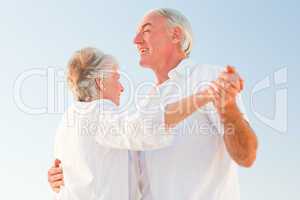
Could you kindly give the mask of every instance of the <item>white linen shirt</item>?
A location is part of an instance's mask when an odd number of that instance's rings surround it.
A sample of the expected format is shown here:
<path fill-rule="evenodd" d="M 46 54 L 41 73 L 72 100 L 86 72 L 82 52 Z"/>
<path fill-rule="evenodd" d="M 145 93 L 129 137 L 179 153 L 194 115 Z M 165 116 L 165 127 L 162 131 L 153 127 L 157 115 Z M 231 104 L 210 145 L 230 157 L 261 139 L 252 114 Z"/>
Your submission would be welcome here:
<path fill-rule="evenodd" d="M 223 125 L 212 103 L 209 103 L 182 122 L 173 130 L 174 138 L 172 145 L 162 149 L 151 151 L 144 151 L 141 167 L 142 173 L 142 185 L 151 188 L 143 188 L 140 192 L 142 194 L 140 199 L 147 200 L 239 200 L 239 187 L 236 163 L 230 157 L 225 146 L 223 136 Z M 221 70 L 217 67 L 195 64 L 189 59 L 184 59 L 176 68 L 169 72 L 169 79 L 159 86 L 158 90 L 158 94 L 152 96 L 160 96 L 161 106 L 162 107 L 169 103 L 194 93 L 212 81 L 217 79 Z M 237 100 L 239 106 L 243 114 L 243 107 L 240 95 Z M 152 101 L 150 96 L 149 101 Z"/>
<path fill-rule="evenodd" d="M 156 111 L 156 117 L 149 119 L 146 113 L 140 113 L 133 118 L 123 118 L 119 117 L 116 106 L 111 102 L 107 100 L 97 100 L 92 102 L 75 102 L 66 112 L 58 129 L 55 140 L 54 156 L 61 160 L 64 177 L 65 186 L 63 186 L 56 198 L 60 200 L 125 200 L 129 198 L 128 161 L 128 151 L 125 149 L 138 150 L 148 150 L 163 147 L 171 143 L 172 136 L 168 135 L 162 127 L 162 123 L 164 123 L 164 112 Z"/>

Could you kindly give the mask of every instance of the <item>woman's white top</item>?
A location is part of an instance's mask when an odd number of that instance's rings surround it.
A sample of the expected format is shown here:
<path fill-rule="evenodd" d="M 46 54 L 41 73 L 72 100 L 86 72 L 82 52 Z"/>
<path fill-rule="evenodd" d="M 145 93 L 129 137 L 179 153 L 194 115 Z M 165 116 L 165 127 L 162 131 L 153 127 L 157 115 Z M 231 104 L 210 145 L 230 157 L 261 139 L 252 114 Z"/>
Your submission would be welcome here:
<path fill-rule="evenodd" d="M 120 117 L 117 107 L 111 101 L 105 100 L 98 100 L 90 102 L 75 102 L 66 112 L 58 129 L 55 140 L 54 156 L 62 162 L 65 186 L 63 186 L 57 196 L 57 199 L 64 200 L 124 200 L 128 199 L 129 192 L 128 173 L 128 149 L 133 150 L 148 150 L 161 148 L 170 144 L 172 140 L 172 135 L 166 132 L 164 126 L 164 114 L 161 109 L 152 109 L 146 110 L 130 117 Z"/>

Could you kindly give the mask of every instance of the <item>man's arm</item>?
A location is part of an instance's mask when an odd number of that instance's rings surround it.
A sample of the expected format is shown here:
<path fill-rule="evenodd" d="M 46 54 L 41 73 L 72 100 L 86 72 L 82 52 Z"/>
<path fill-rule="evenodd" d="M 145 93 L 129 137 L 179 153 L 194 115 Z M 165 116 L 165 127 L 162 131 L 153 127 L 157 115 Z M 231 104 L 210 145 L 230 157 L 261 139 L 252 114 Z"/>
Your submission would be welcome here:
<path fill-rule="evenodd" d="M 237 105 L 236 104 L 225 107 L 225 112 L 222 117 L 224 124 L 224 139 L 227 150 L 231 156 L 234 161 L 238 164 L 244 167 L 251 167 L 256 159 L 256 153 L 258 144 L 256 135 L 253 130 L 240 112 Z"/>
<path fill-rule="evenodd" d="M 224 140 L 227 150 L 234 161 L 238 164 L 244 167 L 249 167 L 253 164 L 256 159 L 256 155 L 258 144 L 257 138 L 253 130 L 248 123 L 244 118 L 237 105 L 236 101 L 236 97 L 239 92 L 243 89 L 243 81 L 236 72 L 234 68 L 229 66 L 226 71 L 221 74 L 218 80 L 214 82 L 215 88 L 215 99 L 214 104 L 224 125 Z"/>
<path fill-rule="evenodd" d="M 184 98 L 176 102 L 168 104 L 166 107 L 165 112 L 165 123 L 166 127 L 171 128 L 175 126 L 192 114 L 196 111 L 201 108 L 209 102 L 213 100 L 212 89 L 210 88 L 205 89 L 207 90 L 201 91 L 190 96 Z"/>

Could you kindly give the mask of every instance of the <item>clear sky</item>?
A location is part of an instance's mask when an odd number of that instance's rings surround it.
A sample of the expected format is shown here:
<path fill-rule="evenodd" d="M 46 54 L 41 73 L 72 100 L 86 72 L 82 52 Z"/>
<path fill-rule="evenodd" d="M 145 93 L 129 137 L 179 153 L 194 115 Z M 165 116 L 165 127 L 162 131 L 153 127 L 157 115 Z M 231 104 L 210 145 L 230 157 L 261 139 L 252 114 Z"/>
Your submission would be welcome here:
<path fill-rule="evenodd" d="M 218 1 L 213 0 L 183 1 L 165 1 L 161 0 L 143 1 L 81 1 L 77 0 L 67 1 L 31 1 L 1 0 L 0 13 L 0 34 L 1 82 L 0 86 L 2 93 L 1 104 L 1 133 L 0 150 L 1 154 L 0 187 L 0 199 L 25 199 L 42 200 L 53 199 L 47 182 L 47 171 L 53 159 L 53 140 L 56 128 L 61 117 L 58 92 L 63 84 L 63 76 L 59 74 L 65 67 L 68 59 L 73 51 L 85 46 L 95 46 L 118 57 L 122 70 L 126 72 L 135 86 L 146 80 L 155 80 L 151 71 L 139 68 L 137 52 L 132 42 L 138 24 L 145 12 L 152 8 L 169 7 L 180 10 L 190 19 L 196 40 L 191 56 L 193 60 L 199 63 L 222 65 L 229 64 L 235 65 L 246 81 L 246 86 L 243 96 L 245 106 L 252 125 L 258 136 L 259 142 L 258 158 L 254 167 L 250 169 L 240 169 L 241 195 L 243 200 L 263 200 L 300 199 L 300 180 L 299 132 L 297 128 L 299 121 L 299 87 L 297 83 L 299 73 L 300 31 L 299 25 L 300 17 L 299 9 L 300 3 L 296 1 L 263 0 L 241 1 L 236 0 Z M 123 104 L 129 96 L 129 90 L 127 90 L 122 100 Z M 30 76 L 33 71 L 35 75 Z"/>

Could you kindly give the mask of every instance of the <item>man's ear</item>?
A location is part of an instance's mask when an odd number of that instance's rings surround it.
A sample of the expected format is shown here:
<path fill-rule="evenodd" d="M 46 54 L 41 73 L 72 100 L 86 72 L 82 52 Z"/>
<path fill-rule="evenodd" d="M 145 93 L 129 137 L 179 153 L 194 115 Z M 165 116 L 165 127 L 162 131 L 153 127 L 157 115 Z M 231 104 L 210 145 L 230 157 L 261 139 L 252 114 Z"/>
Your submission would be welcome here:
<path fill-rule="evenodd" d="M 180 43 L 182 41 L 183 33 L 181 28 L 179 27 L 174 27 L 172 33 L 172 39 L 173 43 Z"/>
<path fill-rule="evenodd" d="M 95 80 L 96 86 L 98 90 L 103 91 L 104 89 L 103 80 L 99 78 L 95 78 Z"/>

